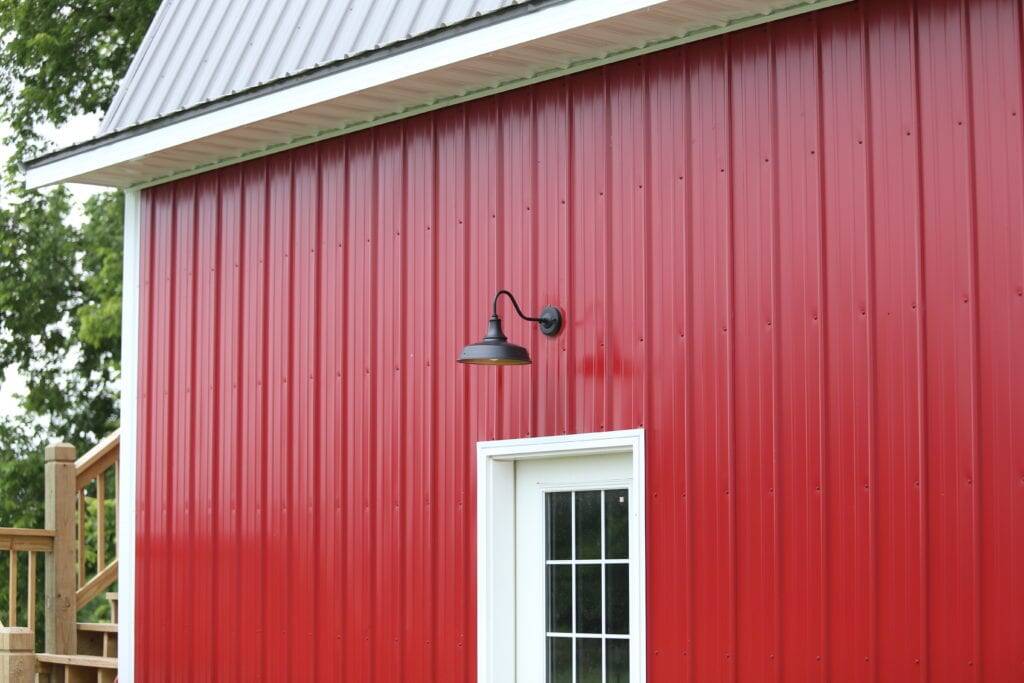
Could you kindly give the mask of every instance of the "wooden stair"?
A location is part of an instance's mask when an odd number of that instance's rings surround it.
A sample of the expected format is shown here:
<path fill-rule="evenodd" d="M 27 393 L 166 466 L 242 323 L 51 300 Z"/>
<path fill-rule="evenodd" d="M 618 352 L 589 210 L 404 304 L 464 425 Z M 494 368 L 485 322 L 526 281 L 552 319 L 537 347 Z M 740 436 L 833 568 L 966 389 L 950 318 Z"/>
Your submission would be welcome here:
<path fill-rule="evenodd" d="M 117 677 L 117 658 L 83 655 L 60 655 L 40 653 L 36 655 L 37 661 L 37 673 L 43 681 L 62 681 L 66 683 L 114 683 Z"/>
<path fill-rule="evenodd" d="M 115 658 L 117 657 L 118 627 L 117 621 L 118 613 L 117 605 L 118 601 L 118 593 L 109 592 L 105 595 L 110 606 L 111 622 L 99 623 L 77 623 L 77 650 L 78 654 L 93 656 Z"/>
<path fill-rule="evenodd" d="M 39 664 L 48 666 L 49 680 L 67 683 L 110 683 L 116 679 L 118 627 L 116 622 L 117 612 L 117 593 L 108 593 L 107 598 L 111 606 L 111 614 L 115 622 L 103 623 L 93 623 L 81 622 L 76 624 L 78 655 L 38 655 Z"/>
<path fill-rule="evenodd" d="M 117 658 L 117 624 L 109 623 L 77 623 L 78 635 L 78 654 Z"/>
<path fill-rule="evenodd" d="M 0 552 L 8 556 L 6 581 L 0 581 L 0 591 L 6 584 L 9 609 L 0 622 L 0 683 L 115 683 L 117 679 L 118 610 L 116 593 L 105 593 L 110 606 L 111 623 L 78 623 L 76 614 L 115 583 L 118 574 L 116 513 L 119 494 L 119 436 L 117 431 L 77 460 L 73 446 L 58 443 L 45 449 L 45 529 L 0 529 Z M 41 559 L 45 570 L 45 601 L 37 601 L 37 585 Z M 26 593 L 19 597 L 19 571 L 27 570 Z M 36 635 L 45 635 L 45 652 L 36 652 Z M 37 605 L 44 606 L 42 624 L 36 624 Z M 95 532 L 87 553 L 86 528 Z M 110 529 L 115 544 L 109 547 L 106 530 Z M 114 509 L 107 513 L 108 501 Z"/>

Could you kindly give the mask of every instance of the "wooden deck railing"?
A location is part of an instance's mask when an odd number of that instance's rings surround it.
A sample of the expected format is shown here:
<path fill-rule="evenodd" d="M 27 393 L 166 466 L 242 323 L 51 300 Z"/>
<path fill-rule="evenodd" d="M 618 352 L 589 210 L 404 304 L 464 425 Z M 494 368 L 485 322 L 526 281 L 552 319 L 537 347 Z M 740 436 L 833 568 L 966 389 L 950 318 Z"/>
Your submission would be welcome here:
<path fill-rule="evenodd" d="M 77 585 L 76 600 L 77 610 L 82 608 L 106 590 L 117 577 L 118 565 L 116 556 L 117 534 L 116 526 L 119 477 L 119 432 L 114 432 L 76 462 L 77 534 Z M 95 540 L 95 548 L 87 548 L 87 529 L 92 517 Z M 87 559 L 89 550 L 95 550 L 95 571 L 90 575 Z M 107 548 L 108 529 L 114 529 L 114 549 Z M 114 507 L 112 516 L 108 519 L 107 502 L 112 502 Z M 89 500 L 91 491 L 94 503 L 95 513 L 90 510 Z M 111 485 L 114 495 L 110 497 Z"/>
<path fill-rule="evenodd" d="M 59 443 L 46 448 L 45 455 L 45 529 L 22 529 L 0 528 L 0 557 L 7 556 L 8 573 L 6 583 L 0 575 L 0 592 L 6 587 L 8 602 L 7 615 L 0 615 L 0 681 L 33 681 L 39 666 L 68 666 L 61 658 L 73 660 L 79 657 L 77 646 L 77 612 L 103 593 L 117 580 L 117 513 L 119 486 L 119 435 L 116 431 L 76 461 L 74 446 Z M 45 654 L 35 655 L 34 641 L 37 624 L 37 567 L 42 554 L 45 567 L 44 604 Z M 96 665 L 100 680 L 105 680 L 112 660 Z"/>
<path fill-rule="evenodd" d="M 0 618 L 0 627 L 18 627 L 21 622 L 30 630 L 34 631 L 36 622 L 37 570 L 38 555 L 52 551 L 54 532 L 49 530 L 0 528 L 0 552 L 6 552 L 8 556 L 8 612 L 5 622 Z M 22 556 L 25 556 L 26 574 L 26 597 L 24 610 L 25 618 L 19 621 L 19 575 Z"/>

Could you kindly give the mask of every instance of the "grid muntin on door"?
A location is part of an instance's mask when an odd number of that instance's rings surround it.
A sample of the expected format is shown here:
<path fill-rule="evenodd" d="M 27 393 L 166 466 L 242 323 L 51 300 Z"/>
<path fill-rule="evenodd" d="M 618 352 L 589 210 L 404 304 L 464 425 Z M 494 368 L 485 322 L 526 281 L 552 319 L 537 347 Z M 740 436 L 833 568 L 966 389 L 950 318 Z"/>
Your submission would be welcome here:
<path fill-rule="evenodd" d="M 630 621 L 629 488 L 620 484 L 615 486 L 545 491 L 545 572 L 546 678 L 549 683 L 630 683 Z"/>

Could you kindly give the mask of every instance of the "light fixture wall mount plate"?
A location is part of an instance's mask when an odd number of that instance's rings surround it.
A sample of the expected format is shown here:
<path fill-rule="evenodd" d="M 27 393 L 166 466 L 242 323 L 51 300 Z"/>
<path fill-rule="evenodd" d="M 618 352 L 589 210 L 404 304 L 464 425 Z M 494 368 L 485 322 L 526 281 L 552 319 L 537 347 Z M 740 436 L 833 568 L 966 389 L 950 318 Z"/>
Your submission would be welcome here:
<path fill-rule="evenodd" d="M 538 323 L 541 332 L 546 336 L 552 337 L 557 335 L 561 330 L 564 322 L 564 317 L 561 309 L 555 306 L 550 305 L 544 307 L 540 314 Z"/>

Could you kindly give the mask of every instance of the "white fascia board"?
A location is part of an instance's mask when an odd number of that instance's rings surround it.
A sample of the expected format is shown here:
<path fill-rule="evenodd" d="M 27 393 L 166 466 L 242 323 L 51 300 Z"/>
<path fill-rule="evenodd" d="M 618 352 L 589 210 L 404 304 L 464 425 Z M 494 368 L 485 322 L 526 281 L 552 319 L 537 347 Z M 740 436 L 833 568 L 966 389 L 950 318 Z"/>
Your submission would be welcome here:
<path fill-rule="evenodd" d="M 245 101 L 78 153 L 26 169 L 26 186 L 33 189 L 69 180 L 87 173 L 144 157 L 149 154 L 199 140 L 210 136 L 450 65 L 625 14 L 665 4 L 668 0 L 569 0 L 569 1 L 356 67 Z"/>

